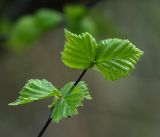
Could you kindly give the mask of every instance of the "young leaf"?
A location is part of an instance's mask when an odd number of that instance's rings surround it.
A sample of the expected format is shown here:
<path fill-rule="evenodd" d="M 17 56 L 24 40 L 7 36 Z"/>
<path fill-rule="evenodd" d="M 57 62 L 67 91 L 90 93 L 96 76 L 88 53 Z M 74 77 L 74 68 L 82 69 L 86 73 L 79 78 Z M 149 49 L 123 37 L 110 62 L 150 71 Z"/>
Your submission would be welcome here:
<path fill-rule="evenodd" d="M 68 5 L 64 7 L 64 12 L 67 20 L 67 24 L 69 22 L 70 24 L 77 25 L 73 23 L 78 23 L 86 13 L 87 11 L 87 10 L 84 6 L 78 5 Z"/>
<path fill-rule="evenodd" d="M 35 18 L 37 26 L 43 31 L 46 31 L 52 28 L 54 28 L 62 21 L 62 17 L 63 18 L 61 13 L 53 10 L 47 9 L 39 9 L 36 13 Z"/>
<path fill-rule="evenodd" d="M 128 40 L 114 39 L 109 39 L 101 41 L 97 49 L 96 58 L 96 66 L 101 73 L 108 79 L 111 80 L 115 80 L 117 79 L 125 76 L 129 74 L 128 73 L 134 69 L 134 66 L 136 63 L 140 58 L 140 56 L 144 53 L 137 48 L 130 42 Z"/>
<path fill-rule="evenodd" d="M 17 52 L 21 51 L 25 48 L 26 48 L 31 44 L 35 42 L 40 35 L 40 30 L 35 21 L 35 18 L 31 16 L 25 16 L 21 18 L 17 21 L 15 23 L 12 28 L 10 32 L 8 42 L 7 40 L 7 45 L 9 49 L 14 51 Z"/>
<path fill-rule="evenodd" d="M 91 95 L 90 97 L 87 86 L 84 82 L 80 82 L 71 92 L 70 90 L 74 83 L 72 82 L 71 82 L 67 84 L 60 90 L 61 94 L 62 97 L 56 100 L 56 101 L 52 107 L 54 107 L 54 108 L 51 115 L 53 121 L 57 123 L 63 118 L 65 118 L 69 116 L 72 116 L 78 114 L 77 106 L 78 107 L 83 105 L 82 100 L 83 102 L 84 98 L 89 99 L 91 99 Z"/>
<path fill-rule="evenodd" d="M 20 95 L 16 101 L 9 104 L 10 105 L 17 105 L 29 103 L 35 101 L 36 101 L 50 97 L 56 95 L 58 91 L 51 83 L 44 79 L 42 80 L 34 79 L 36 80 L 32 79 L 27 82 L 20 92 Z"/>
<path fill-rule="evenodd" d="M 65 33 L 67 41 L 65 45 L 64 51 L 63 51 L 62 55 L 62 59 L 65 65 L 71 68 L 81 69 L 85 69 L 91 67 L 93 65 L 95 58 L 97 44 L 95 40 L 90 34 L 86 32 L 87 33 L 82 33 L 82 35 L 77 35 L 70 32 L 66 30 L 65 29 Z"/>

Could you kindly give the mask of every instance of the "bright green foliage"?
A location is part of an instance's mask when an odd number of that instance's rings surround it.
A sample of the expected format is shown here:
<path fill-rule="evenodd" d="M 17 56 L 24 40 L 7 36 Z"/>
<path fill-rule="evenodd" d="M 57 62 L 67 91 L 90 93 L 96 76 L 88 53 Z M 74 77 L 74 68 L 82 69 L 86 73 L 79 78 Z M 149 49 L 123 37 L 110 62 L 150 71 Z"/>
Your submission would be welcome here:
<path fill-rule="evenodd" d="M 139 59 L 143 52 L 138 49 L 131 43 L 127 40 L 115 39 L 106 39 L 108 40 L 101 41 L 97 49 L 96 60 L 96 65 L 99 70 L 107 79 L 111 80 L 115 80 L 122 77 L 126 76 L 131 71 L 135 68 L 134 66 Z"/>
<path fill-rule="evenodd" d="M 94 38 L 88 33 L 84 33 L 81 35 L 77 35 L 70 32 L 66 30 L 65 29 L 65 34 L 67 41 L 65 44 L 65 47 L 62 55 L 62 59 L 64 63 L 65 64 L 70 67 L 72 68 L 83 69 L 91 67 L 93 64 L 95 59 L 96 51 L 97 44 Z"/>
<path fill-rule="evenodd" d="M 47 98 L 53 96 L 58 92 L 56 88 L 49 82 L 46 80 L 45 79 L 41 80 L 35 79 L 37 80 L 32 79 L 27 82 L 20 92 L 20 96 L 19 97 L 16 101 L 9 104 L 10 105 L 17 105 L 29 103 L 35 101 L 36 101 Z"/>
<path fill-rule="evenodd" d="M 98 44 L 96 44 L 96 42 L 94 38 L 88 33 L 82 33 L 81 35 L 77 35 L 65 30 L 67 43 L 66 42 L 64 50 L 62 54 L 62 59 L 65 65 L 66 65 L 71 68 L 82 69 L 90 68 L 90 67 L 94 66 L 104 75 L 106 79 L 112 80 L 116 80 L 117 79 L 128 75 L 128 73 L 134 69 L 134 66 L 140 58 L 140 57 L 143 53 L 130 42 L 128 40 L 114 39 L 107 39 L 102 41 Z"/>
<path fill-rule="evenodd" d="M 85 99 L 92 99 L 88 91 L 88 87 L 87 86 L 84 82 L 80 81 L 76 87 L 72 88 L 74 83 L 75 82 L 70 82 L 64 86 L 61 90 L 57 90 L 51 83 L 44 79 L 42 80 L 35 79 L 37 80 L 31 79 L 25 85 L 20 92 L 20 95 L 17 100 L 9 104 L 10 105 L 14 106 L 17 105 L 25 104 L 40 100 L 45 99 L 50 97 L 54 97 L 53 103 L 49 106 L 52 108 L 54 108 L 51 116 L 53 121 L 57 123 L 62 119 L 68 117 L 68 116 L 72 116 L 79 113 L 77 109 L 78 107 L 83 105 L 82 101 Z"/>
<path fill-rule="evenodd" d="M 66 41 L 63 53 L 62 54 L 62 60 L 66 66 L 71 68 L 82 69 L 88 69 L 92 67 L 96 68 L 104 75 L 106 79 L 113 80 L 129 75 L 127 74 L 134 69 L 134 66 L 140 58 L 143 53 L 142 51 L 135 47 L 132 43 L 127 40 L 117 39 L 108 39 L 100 41 L 97 45 L 96 40 L 88 32 L 80 34 L 82 35 L 77 35 L 65 30 Z M 78 79 L 78 84 L 76 82 L 75 86 L 73 81 L 65 85 L 62 89 L 58 90 L 49 82 L 46 80 L 40 80 L 36 79 L 36 80 L 31 79 L 21 90 L 20 95 L 16 101 L 9 104 L 10 105 L 17 105 L 24 104 L 43 99 L 50 97 L 54 97 L 53 103 L 50 105 L 51 111 L 52 109 L 51 115 L 52 121 L 57 123 L 64 118 L 78 114 L 78 107 L 83 106 L 83 99 L 91 99 L 88 89 L 87 85 L 83 82 L 79 82 L 82 77 L 83 72 Z"/>
<path fill-rule="evenodd" d="M 72 116 L 78 114 L 77 107 L 84 105 L 82 104 L 82 100 L 83 102 L 84 98 L 89 99 L 91 99 L 91 95 L 90 97 L 87 86 L 84 82 L 79 82 L 79 83 L 71 92 L 70 90 L 74 83 L 72 82 L 71 82 L 67 84 L 60 90 L 61 94 L 61 98 L 57 99 L 56 100 L 53 105 L 52 117 L 53 121 L 57 123 L 58 122 L 63 118 L 65 118 L 69 116 Z"/>

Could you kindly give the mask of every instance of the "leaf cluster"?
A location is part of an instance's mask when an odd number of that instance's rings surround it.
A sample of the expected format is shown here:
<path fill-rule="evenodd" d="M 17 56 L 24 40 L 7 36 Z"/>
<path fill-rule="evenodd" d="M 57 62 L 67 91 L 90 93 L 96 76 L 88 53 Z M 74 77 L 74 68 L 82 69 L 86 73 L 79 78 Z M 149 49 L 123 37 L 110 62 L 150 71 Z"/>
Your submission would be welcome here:
<path fill-rule="evenodd" d="M 103 74 L 106 79 L 111 80 L 116 80 L 122 77 L 123 77 L 127 76 L 129 72 L 130 72 L 135 68 L 134 66 L 140 58 L 140 57 L 143 53 L 143 52 L 134 46 L 129 40 L 127 40 L 117 39 L 119 38 L 101 40 L 101 41 L 97 43 L 95 39 L 92 35 L 87 32 L 80 35 L 74 34 L 66 30 L 65 29 L 65 33 L 67 41 L 65 44 L 65 46 L 64 50 L 62 54 L 62 59 L 65 65 L 71 68 L 78 69 L 85 69 L 92 68 L 92 67 L 96 69 L 101 73 Z"/>
<path fill-rule="evenodd" d="M 64 8 L 64 13 L 62 14 L 61 12 L 49 9 L 40 9 L 38 10 L 34 13 L 30 15 L 25 15 L 20 18 L 13 23 L 9 20 L 2 19 L 1 23 L 0 24 L 0 33 L 3 35 L 7 36 L 7 38 L 6 47 L 10 50 L 15 52 L 19 52 L 22 51 L 27 48 L 39 39 L 42 34 L 49 30 L 54 29 L 65 21 L 66 26 L 72 31 L 77 33 L 78 32 L 82 32 L 86 31 L 95 34 L 97 29 L 96 30 L 97 27 L 93 18 L 89 16 L 91 15 L 87 15 L 88 11 L 84 6 L 80 5 L 66 5 Z"/>
<path fill-rule="evenodd" d="M 16 21 L 12 26 L 9 32 L 9 38 L 6 44 L 9 49 L 18 52 L 22 50 L 28 46 L 33 43 L 45 32 L 51 29 L 53 29 L 61 22 L 62 22 L 63 17 L 62 17 L 61 13 L 58 12 L 53 10 L 45 9 L 39 9 L 36 13 L 32 15 L 28 15 L 24 16 Z"/>
<path fill-rule="evenodd" d="M 66 41 L 64 49 L 62 53 L 62 60 L 65 65 L 71 68 L 78 69 L 84 69 L 86 70 L 90 68 L 94 68 L 100 72 L 106 79 L 111 80 L 116 80 L 120 78 L 128 75 L 135 67 L 134 65 L 136 64 L 143 52 L 137 48 L 130 42 L 128 40 L 116 39 L 118 38 L 112 39 L 108 39 L 102 40 L 97 43 L 95 39 L 92 35 L 87 32 L 83 33 L 79 35 L 73 33 L 67 30 L 65 30 Z M 19 105 L 41 100 L 46 98 L 53 97 L 53 101 L 49 107 L 52 109 L 51 116 L 52 120 L 57 123 L 64 118 L 78 114 L 78 107 L 83 106 L 83 99 L 91 99 L 91 95 L 89 94 L 88 89 L 86 83 L 81 81 L 76 84 L 72 82 L 67 83 L 63 88 L 59 89 L 55 87 L 49 82 L 46 80 L 30 79 L 25 85 L 20 92 L 20 95 L 17 100 L 8 105 Z"/>
<path fill-rule="evenodd" d="M 51 116 L 53 121 L 57 123 L 63 118 L 64 118 L 78 114 L 77 106 L 78 107 L 83 105 L 83 103 L 82 103 L 84 99 L 91 99 L 91 97 L 88 91 L 88 88 L 86 84 L 82 81 L 75 87 L 73 89 L 70 93 L 70 90 L 75 82 L 70 82 L 66 84 L 63 88 L 59 90 L 52 85 L 51 83 L 44 79 L 42 80 L 34 79 L 30 79 L 25 85 L 20 92 L 20 95 L 17 100 L 9 104 L 10 105 L 12 106 L 25 104 L 41 100 L 51 97 L 53 97 L 54 98 L 52 104 L 48 106 L 52 109 L 52 111 Z"/>

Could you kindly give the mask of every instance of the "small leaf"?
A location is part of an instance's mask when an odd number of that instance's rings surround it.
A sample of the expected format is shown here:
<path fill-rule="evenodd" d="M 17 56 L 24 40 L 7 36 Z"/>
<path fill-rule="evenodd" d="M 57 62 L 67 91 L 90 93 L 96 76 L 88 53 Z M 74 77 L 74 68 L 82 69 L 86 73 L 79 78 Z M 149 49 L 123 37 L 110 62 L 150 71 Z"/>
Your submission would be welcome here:
<path fill-rule="evenodd" d="M 79 22 L 83 16 L 84 16 L 87 11 L 87 10 L 84 6 L 78 5 L 68 5 L 64 7 L 64 12 L 67 20 L 67 24 L 69 22 L 71 24 L 73 24 Z"/>
<path fill-rule="evenodd" d="M 32 79 L 27 82 L 20 92 L 20 96 L 19 97 L 16 101 L 9 104 L 10 105 L 17 105 L 29 103 L 31 102 L 40 100 L 53 96 L 58 93 L 58 91 L 51 83 L 44 79 L 42 80 L 34 79 L 36 80 Z"/>
<path fill-rule="evenodd" d="M 61 18 L 63 18 L 61 13 L 54 10 L 46 9 L 40 9 L 36 12 L 35 19 L 38 27 L 39 25 L 40 29 L 46 31 L 52 28 L 55 28 L 58 24 L 62 22 L 63 19 Z"/>
<path fill-rule="evenodd" d="M 127 76 L 129 72 L 133 70 L 135 68 L 134 66 L 140 58 L 140 56 L 144 53 L 137 48 L 130 42 L 128 40 L 114 39 L 106 39 L 108 40 L 101 41 L 98 47 L 96 55 L 96 66 L 98 69 L 105 77 L 106 78 L 110 80 L 115 80 L 122 77 Z"/>
<path fill-rule="evenodd" d="M 65 117 L 72 116 L 78 114 L 77 106 L 78 107 L 83 105 L 82 100 L 83 102 L 84 98 L 89 99 L 91 99 L 91 95 L 90 97 L 87 86 L 84 82 L 80 82 L 70 93 L 70 90 L 74 83 L 72 82 L 71 82 L 67 84 L 60 90 L 61 94 L 62 97 L 60 98 L 55 102 L 54 101 L 54 106 L 53 106 L 54 108 L 52 112 L 52 114 L 51 116 L 54 122 L 58 123 L 62 118 L 67 118 Z"/>
<path fill-rule="evenodd" d="M 35 21 L 35 18 L 31 16 L 25 16 L 21 18 L 17 21 L 15 23 L 12 28 L 10 32 L 8 42 L 7 40 L 7 45 L 10 50 L 17 52 L 19 52 L 28 47 L 37 40 L 40 35 L 40 30 Z"/>
<path fill-rule="evenodd" d="M 95 59 L 96 50 L 97 44 L 95 40 L 90 34 L 86 32 L 87 33 L 82 33 L 81 35 L 77 35 L 70 32 L 66 30 L 65 29 L 65 33 L 67 41 L 65 45 L 64 51 L 63 51 L 62 55 L 62 59 L 65 65 L 71 68 L 82 69 L 83 69 L 87 68 L 92 67 L 93 64 Z"/>

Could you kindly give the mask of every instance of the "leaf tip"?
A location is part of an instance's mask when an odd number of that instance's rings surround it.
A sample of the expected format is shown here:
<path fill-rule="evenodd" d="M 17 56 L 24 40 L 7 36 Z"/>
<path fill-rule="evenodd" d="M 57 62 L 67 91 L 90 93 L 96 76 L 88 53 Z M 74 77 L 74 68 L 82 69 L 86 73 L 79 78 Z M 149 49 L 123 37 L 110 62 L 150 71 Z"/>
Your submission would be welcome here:
<path fill-rule="evenodd" d="M 16 106 L 17 105 L 16 102 L 12 102 L 7 105 L 9 106 Z"/>
<path fill-rule="evenodd" d="M 141 57 L 144 53 L 143 51 L 139 49 L 139 53 Z"/>
<path fill-rule="evenodd" d="M 70 34 L 72 34 L 69 30 L 65 28 L 64 31 L 66 37 Z"/>
<path fill-rule="evenodd" d="M 64 33 L 68 32 L 68 31 L 65 27 L 64 32 Z"/>

